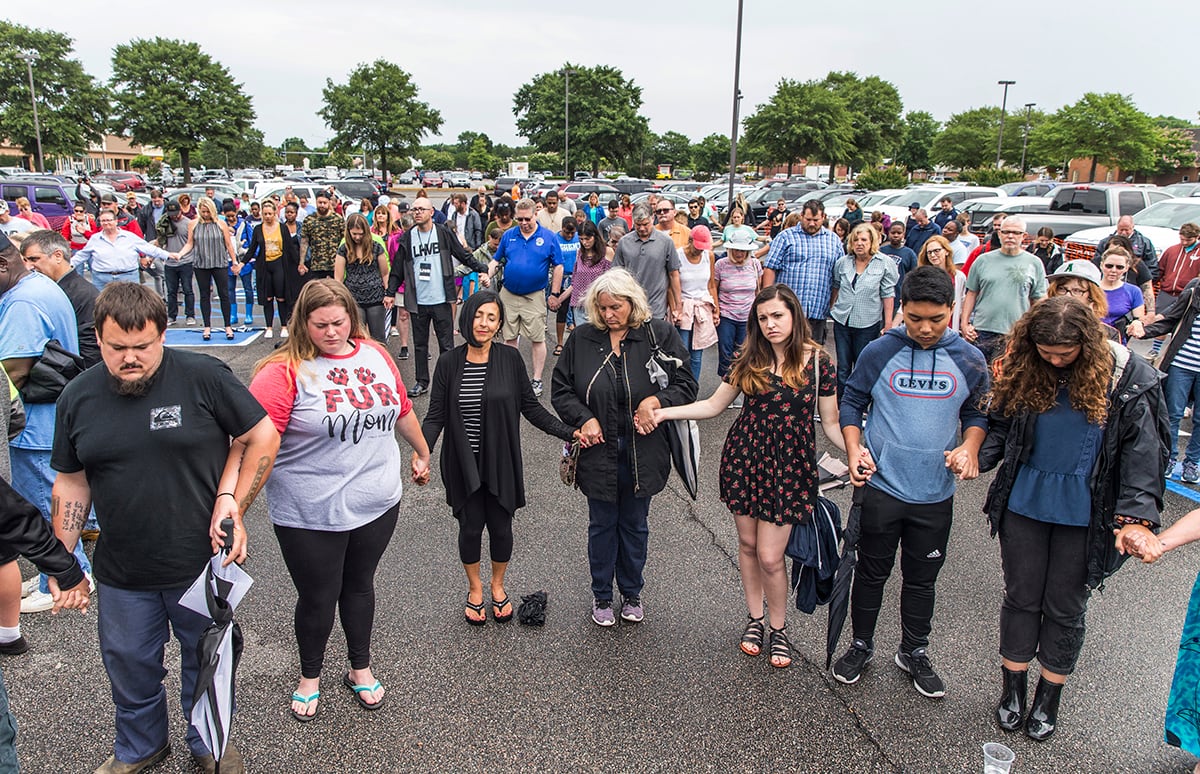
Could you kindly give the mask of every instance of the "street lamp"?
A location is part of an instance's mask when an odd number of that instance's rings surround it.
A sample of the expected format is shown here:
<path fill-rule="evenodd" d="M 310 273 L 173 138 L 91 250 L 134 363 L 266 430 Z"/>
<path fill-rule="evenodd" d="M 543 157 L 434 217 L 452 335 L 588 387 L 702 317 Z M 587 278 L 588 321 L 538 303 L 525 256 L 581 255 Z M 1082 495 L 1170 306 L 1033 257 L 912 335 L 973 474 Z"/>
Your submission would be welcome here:
<path fill-rule="evenodd" d="M 1021 168 L 1022 174 L 1026 174 L 1026 153 L 1028 141 L 1029 129 L 1029 123 L 1031 110 L 1037 103 L 1025 103 L 1024 107 L 1026 112 L 1023 136 L 1021 163 Z"/>
<path fill-rule="evenodd" d="M 565 66 L 561 71 L 565 78 L 564 91 L 564 176 L 570 179 L 569 158 L 569 79 L 570 75 L 577 72 Z"/>
<path fill-rule="evenodd" d="M 20 55 L 20 58 L 26 62 L 27 69 L 36 140 L 37 154 L 37 171 L 45 172 L 41 140 L 39 116 L 38 115 L 32 70 L 32 64 L 36 59 L 36 55 L 31 52 Z"/>
<path fill-rule="evenodd" d="M 743 0 L 738 0 L 738 6 L 736 32 L 734 80 L 733 89 L 733 101 L 730 158 L 728 207 L 732 207 L 734 199 L 735 174 L 737 159 L 737 147 L 739 120 L 739 111 L 741 95 L 740 88 L 740 65 L 742 34 Z"/>
<path fill-rule="evenodd" d="M 1015 84 L 1014 80 L 1001 80 L 997 83 L 1003 86 L 1002 108 L 1000 118 L 996 165 L 997 170 L 1001 167 L 1001 153 L 1007 96 L 1008 86 Z"/>

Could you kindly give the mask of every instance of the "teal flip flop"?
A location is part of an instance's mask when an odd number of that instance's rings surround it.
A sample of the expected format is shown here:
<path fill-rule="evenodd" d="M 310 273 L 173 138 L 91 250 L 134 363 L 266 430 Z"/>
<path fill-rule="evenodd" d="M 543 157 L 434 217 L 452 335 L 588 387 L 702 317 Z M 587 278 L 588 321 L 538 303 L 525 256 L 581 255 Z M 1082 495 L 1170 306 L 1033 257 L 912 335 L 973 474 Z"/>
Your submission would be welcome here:
<path fill-rule="evenodd" d="M 372 685 L 365 685 L 355 684 L 351 678 L 348 671 L 343 678 L 343 684 L 354 693 L 354 697 L 361 707 L 367 710 L 372 711 L 379 709 L 384 703 L 386 699 L 386 695 L 378 701 L 374 703 L 370 703 L 363 698 L 362 693 L 373 693 L 383 687 L 378 680 Z"/>
<path fill-rule="evenodd" d="M 292 716 L 299 722 L 308 723 L 315 719 L 321 713 L 321 707 L 319 704 L 316 710 L 310 715 L 291 709 Z M 320 691 L 317 691 L 306 697 L 295 692 L 292 694 L 291 701 L 300 702 L 307 705 L 316 700 L 320 697 Z"/>

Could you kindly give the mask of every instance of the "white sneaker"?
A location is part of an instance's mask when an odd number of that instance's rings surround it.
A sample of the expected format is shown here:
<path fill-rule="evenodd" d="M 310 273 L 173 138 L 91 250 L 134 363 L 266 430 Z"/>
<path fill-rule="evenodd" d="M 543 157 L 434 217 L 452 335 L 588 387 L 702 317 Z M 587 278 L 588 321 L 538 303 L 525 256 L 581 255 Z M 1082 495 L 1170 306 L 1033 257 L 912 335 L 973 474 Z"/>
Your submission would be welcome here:
<path fill-rule="evenodd" d="M 38 591 L 39 588 L 40 576 L 37 575 L 23 582 L 21 588 L 21 598 L 23 599 L 29 596 L 34 592 Z"/>
<path fill-rule="evenodd" d="M 273 339 L 273 330 L 270 328 L 266 328 L 264 334 L 264 339 Z"/>
<path fill-rule="evenodd" d="M 89 594 L 94 593 L 96 589 L 96 585 L 93 574 L 89 572 L 85 572 L 85 576 L 88 582 L 89 588 Z"/>
<path fill-rule="evenodd" d="M 47 593 L 43 593 L 36 590 L 21 601 L 21 613 L 34 613 L 47 611 L 53 608 L 53 599 L 51 595 Z"/>
<path fill-rule="evenodd" d="M 286 328 L 281 328 L 280 333 L 280 338 L 283 339 L 287 339 L 288 337 L 288 329 Z"/>

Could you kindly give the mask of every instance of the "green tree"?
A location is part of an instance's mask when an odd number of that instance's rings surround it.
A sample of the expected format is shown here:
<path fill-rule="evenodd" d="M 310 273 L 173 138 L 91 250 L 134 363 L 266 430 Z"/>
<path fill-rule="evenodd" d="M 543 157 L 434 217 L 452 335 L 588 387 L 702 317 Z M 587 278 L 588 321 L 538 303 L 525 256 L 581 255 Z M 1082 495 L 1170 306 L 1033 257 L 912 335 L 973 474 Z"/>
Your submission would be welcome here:
<path fill-rule="evenodd" d="M 642 103 L 642 90 L 630 80 L 626 80 L 619 69 L 604 65 L 589 67 L 567 63 L 563 67 L 572 70 L 570 78 L 570 161 L 572 167 L 588 165 L 593 174 L 598 174 L 601 159 L 635 159 L 642 148 L 639 141 L 647 130 L 647 120 L 638 113 Z M 518 133 L 527 138 L 537 151 L 558 152 L 564 148 L 565 77 L 560 69 L 538 75 L 530 82 L 522 85 L 513 96 L 513 109 Z"/>
<path fill-rule="evenodd" d="M 255 168 L 265 165 L 274 165 L 277 155 L 274 150 L 265 145 L 263 132 L 251 127 L 242 135 L 232 138 L 207 139 L 201 143 L 196 154 L 198 162 L 209 168 Z"/>
<path fill-rule="evenodd" d="M 653 151 L 655 162 L 659 164 L 670 164 L 674 166 L 684 165 L 689 163 L 691 155 L 691 143 L 689 138 L 681 133 L 673 131 L 668 131 L 658 136 Z"/>
<path fill-rule="evenodd" d="M 691 163 L 697 172 L 712 174 L 718 173 L 728 168 L 730 153 L 730 141 L 728 137 L 723 135 L 714 133 L 709 135 L 691 147 Z"/>
<path fill-rule="evenodd" d="M 527 156 L 530 172 L 541 172 L 547 170 L 553 171 L 562 169 L 562 164 L 563 160 L 561 154 L 557 153 L 532 153 Z"/>
<path fill-rule="evenodd" d="M 973 182 L 981 186 L 997 187 L 1012 182 L 1024 180 L 1025 176 L 1020 170 L 1011 168 L 996 169 L 994 163 L 975 168 L 967 168 L 960 171 L 958 179 L 964 182 Z"/>
<path fill-rule="evenodd" d="M 787 163 L 790 175 L 794 163 L 802 159 L 832 161 L 850 156 L 853 131 L 850 112 L 842 99 L 821 83 L 811 81 L 803 83 L 782 78 L 770 101 L 757 107 L 756 112 L 744 120 L 746 139 L 766 155 L 766 161 Z"/>
<path fill-rule="evenodd" d="M 440 112 L 418 99 L 418 89 L 409 74 L 393 63 L 379 59 L 369 65 L 361 64 L 351 73 L 346 84 L 336 85 L 328 78 L 323 93 L 324 106 L 318 113 L 335 133 L 329 146 L 346 150 L 358 147 L 379 155 L 379 169 L 388 170 L 388 156 L 394 159 L 410 155 L 426 134 L 438 131 L 443 123 Z M 454 164 L 452 157 L 446 166 Z"/>
<path fill-rule="evenodd" d="M 931 159 L 940 164 L 958 169 L 977 168 L 990 164 L 994 165 L 1000 128 L 1000 108 L 992 106 L 968 109 L 952 116 L 934 139 L 931 149 Z M 1019 110 L 1006 113 L 1001 157 L 1004 163 L 1014 167 L 1018 165 L 1022 154 L 1026 113 Z M 1045 118 L 1045 114 L 1032 109 L 1028 115 L 1030 138 L 1026 162 L 1028 166 L 1041 166 L 1049 160 L 1062 157 L 1045 154 L 1045 147 L 1034 141 Z"/>
<path fill-rule="evenodd" d="M 1160 137 L 1154 149 L 1151 166 L 1141 171 L 1154 175 L 1170 174 L 1178 169 L 1197 165 L 1197 155 L 1195 151 L 1189 121 L 1167 116 L 1159 116 L 1153 119 Z"/>
<path fill-rule="evenodd" d="M 1094 181 L 1097 165 L 1103 164 L 1110 169 L 1144 170 L 1154 167 L 1156 150 L 1160 148 L 1162 135 L 1152 118 L 1136 108 L 1129 96 L 1112 93 L 1099 94 L 1089 92 L 1073 105 L 1065 106 L 1045 121 L 1036 134 L 1038 150 L 1055 159 L 1092 158 L 1089 180 Z"/>
<path fill-rule="evenodd" d="M 279 149 L 282 156 L 282 164 L 300 167 L 303 165 L 303 160 L 307 155 L 310 150 L 307 143 L 304 139 L 297 137 L 289 137 L 282 142 Z"/>
<path fill-rule="evenodd" d="M 869 169 L 860 173 L 857 179 L 858 187 L 868 190 L 897 189 L 906 187 L 909 183 L 909 171 L 901 166 L 894 166 L 883 169 Z"/>
<path fill-rule="evenodd" d="M 933 165 L 931 154 L 933 143 L 941 127 L 931 114 L 925 111 L 909 111 L 904 117 L 899 145 L 893 157 L 895 163 L 914 170 L 931 170 Z"/>
<path fill-rule="evenodd" d="M 444 170 L 453 166 L 454 158 L 452 152 L 428 146 L 424 146 L 418 152 L 422 170 Z"/>
<path fill-rule="evenodd" d="M 501 163 L 499 158 L 491 152 L 490 144 L 485 135 L 480 135 L 474 139 L 468 153 L 467 169 L 488 173 L 493 172 L 499 168 Z"/>
<path fill-rule="evenodd" d="M 107 90 L 86 72 L 78 60 L 71 58 L 74 43 L 70 37 L 54 31 L 35 29 L 0 20 L 0 94 L 0 137 L 7 138 L 31 156 L 36 155 L 37 145 L 26 62 L 21 59 L 22 54 L 33 53 L 37 57 L 32 66 L 44 158 L 60 156 L 73 157 L 85 152 L 89 143 L 102 139 L 108 116 L 109 98 Z"/>
<path fill-rule="evenodd" d="M 191 154 L 206 140 L 235 140 L 249 130 L 255 114 L 244 86 L 234 80 L 226 67 L 214 60 L 195 43 L 161 38 L 135 40 L 113 48 L 111 86 L 113 90 L 114 126 L 122 131 L 129 131 L 135 142 L 176 149 L 179 153 L 185 185 L 190 183 Z"/>
<path fill-rule="evenodd" d="M 903 126 L 901 117 L 903 106 L 899 92 L 893 84 L 874 75 L 861 78 L 854 72 L 834 72 L 828 74 L 822 83 L 843 101 L 850 115 L 852 131 L 851 147 L 843 157 L 829 159 L 831 182 L 837 161 L 845 161 L 851 168 L 870 168 L 895 151 L 901 139 Z"/>
<path fill-rule="evenodd" d="M 144 154 L 139 154 L 130 160 L 130 167 L 135 170 L 145 171 L 151 167 L 153 160 L 148 156 Z"/>

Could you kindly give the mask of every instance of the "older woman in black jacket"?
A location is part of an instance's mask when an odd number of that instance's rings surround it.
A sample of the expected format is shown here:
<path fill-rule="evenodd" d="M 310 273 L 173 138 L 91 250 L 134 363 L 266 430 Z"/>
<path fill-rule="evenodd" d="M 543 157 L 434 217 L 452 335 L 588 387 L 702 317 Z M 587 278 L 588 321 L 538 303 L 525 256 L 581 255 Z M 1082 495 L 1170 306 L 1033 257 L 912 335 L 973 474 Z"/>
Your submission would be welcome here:
<path fill-rule="evenodd" d="M 589 505 L 589 553 L 593 595 L 592 618 L 597 625 L 610 626 L 616 622 L 612 606 L 614 573 L 622 596 L 621 619 L 635 624 L 643 619 L 641 596 L 649 530 L 647 522 L 650 498 L 664 488 L 672 464 L 666 431 L 657 429 L 652 412 L 657 408 L 691 403 L 696 397 L 697 383 L 686 364 L 691 358 L 673 326 L 652 318 L 645 292 L 629 271 L 613 269 L 600 276 L 589 289 L 585 303 L 590 324 L 578 327 L 568 340 L 553 373 L 552 405 L 566 423 L 581 427 L 581 451 L 575 478 Z M 666 386 L 661 388 L 651 373 L 665 372 Z"/>
<path fill-rule="evenodd" d="M 470 625 L 486 624 L 480 568 L 482 531 L 487 527 L 490 547 L 492 617 L 497 623 L 512 620 L 513 608 L 504 587 L 504 576 L 513 550 L 512 521 L 515 510 L 525 505 L 519 421 L 522 414 L 541 431 L 569 442 L 577 432 L 553 416 L 535 397 L 520 353 L 515 348 L 492 345 L 504 317 L 503 304 L 494 292 L 484 291 L 471 295 L 461 308 L 459 330 L 466 342 L 440 356 L 433 378 L 430 406 L 421 428 L 431 449 L 444 430 L 445 434 L 439 462 L 447 500 L 459 522 L 458 552 L 470 585 L 463 616 Z"/>
<path fill-rule="evenodd" d="M 1035 305 L 1014 325 L 1006 352 L 996 365 L 989 433 L 978 456 L 981 471 L 999 466 L 984 505 L 994 535 L 999 534 L 1005 586 L 1000 621 L 1003 693 L 996 710 L 997 723 L 1007 732 L 1023 727 L 1028 736 L 1040 742 L 1055 732 L 1062 687 L 1074 669 L 1084 641 L 1086 604 L 1091 589 L 1098 587 L 1125 560 L 1113 544 L 1113 531 L 1120 541 L 1152 539 L 1162 506 L 1167 444 L 1167 414 L 1158 374 L 1148 363 L 1119 344 L 1107 340 L 1091 309 L 1070 296 L 1050 298 Z M 1034 699 L 1026 716 L 1027 667 L 1035 654 L 1042 670 Z"/>

